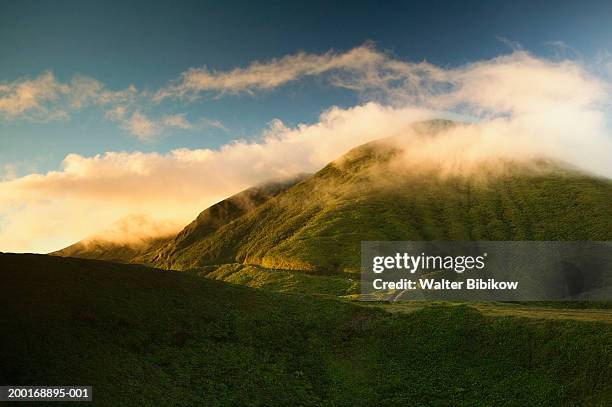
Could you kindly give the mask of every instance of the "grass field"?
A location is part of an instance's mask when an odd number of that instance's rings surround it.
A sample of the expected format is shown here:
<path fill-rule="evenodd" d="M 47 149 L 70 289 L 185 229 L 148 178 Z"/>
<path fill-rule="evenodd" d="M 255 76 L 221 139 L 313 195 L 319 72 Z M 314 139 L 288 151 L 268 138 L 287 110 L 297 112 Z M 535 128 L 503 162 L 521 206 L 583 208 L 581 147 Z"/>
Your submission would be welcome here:
<path fill-rule="evenodd" d="M 66 384 L 93 385 L 95 404 L 119 406 L 124 405 L 413 405 L 417 406 L 446 405 L 608 405 L 612 397 L 612 324 L 574 319 L 549 319 L 496 316 L 467 305 L 427 304 L 410 312 L 388 312 L 343 301 L 298 294 L 285 294 L 233 285 L 184 273 L 158 271 L 140 266 L 44 256 L 4 254 L 0 256 L 0 316 L 4 326 L 0 341 L 3 357 L 0 367 L 1 384 Z"/>

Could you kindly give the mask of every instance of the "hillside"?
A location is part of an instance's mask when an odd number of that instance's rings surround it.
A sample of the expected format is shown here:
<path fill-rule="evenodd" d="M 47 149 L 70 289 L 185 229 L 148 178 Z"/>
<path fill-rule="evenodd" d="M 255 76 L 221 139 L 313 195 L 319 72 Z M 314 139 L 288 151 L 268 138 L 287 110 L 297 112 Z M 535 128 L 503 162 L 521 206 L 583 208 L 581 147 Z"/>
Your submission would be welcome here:
<path fill-rule="evenodd" d="M 157 267 L 183 270 L 228 263 L 254 264 L 268 268 L 330 272 L 354 272 L 358 270 L 360 241 L 365 240 L 610 240 L 612 235 L 612 181 L 591 176 L 565 167 L 559 163 L 542 160 L 525 163 L 510 162 L 483 164 L 475 176 L 441 176 L 434 170 L 398 170 L 393 158 L 400 153 L 386 142 L 373 142 L 355 149 L 318 172 L 257 207 L 205 234 L 194 234 L 189 227 L 181 233 L 182 238 L 169 241 L 151 257 Z"/>
<path fill-rule="evenodd" d="M 147 237 L 128 242 L 115 241 L 98 237 L 89 238 L 50 254 L 63 257 L 72 257 L 128 263 L 152 263 L 151 257 L 168 244 L 178 249 L 188 246 L 194 242 L 203 238 L 215 231 L 221 226 L 228 223 L 265 202 L 272 197 L 282 192 L 303 178 L 305 176 L 298 176 L 288 180 L 268 183 L 247 189 L 206 209 L 191 223 L 184 228 L 180 233 L 151 238 Z M 119 222 L 120 229 L 129 229 L 123 220 Z M 131 230 L 125 230 L 126 235 Z M 147 220 L 140 220 L 142 224 Z"/>
<path fill-rule="evenodd" d="M 163 236 L 165 237 L 144 239 L 138 243 L 131 242 L 129 243 L 115 242 L 103 239 L 87 239 L 76 243 L 58 251 L 49 254 L 64 257 L 71 257 L 96 260 L 101 260 L 124 263 L 139 263 L 138 259 L 150 252 L 158 249 L 171 240 L 173 236 Z"/>
<path fill-rule="evenodd" d="M 176 236 L 152 241 L 138 248 L 103 244 L 96 246 L 78 244 L 53 254 L 147 264 L 166 269 L 185 270 L 208 270 L 212 266 L 238 264 L 258 266 L 266 269 L 307 271 L 319 274 L 353 273 L 359 270 L 360 242 L 366 240 L 612 240 L 612 181 L 584 173 L 558 162 L 537 158 L 527 161 L 497 160 L 485 161 L 470 169 L 470 173 L 446 172 L 435 166 L 418 166 L 401 155 L 408 149 L 400 136 L 376 141 L 357 147 L 313 175 L 289 182 L 272 184 L 249 189 L 220 202 L 205 210 Z M 422 141 L 435 140 L 440 131 L 459 125 L 449 121 L 431 121 L 414 125 Z M 222 272 L 210 276 L 227 280 L 227 274 Z"/>
<path fill-rule="evenodd" d="M 395 314 L 338 301 L 250 289 L 201 278 L 139 266 L 38 255 L 0 254 L 0 314 L 4 334 L 0 336 L 3 358 L 0 367 L 0 384 L 92 385 L 95 405 L 155 406 L 160 405 L 424 405 L 512 405 L 521 406 L 606 405 L 612 397 L 609 379 L 612 375 L 612 324 L 571 321 L 552 321 L 507 317 L 486 317 L 469 306 L 428 306 L 408 314 Z"/>

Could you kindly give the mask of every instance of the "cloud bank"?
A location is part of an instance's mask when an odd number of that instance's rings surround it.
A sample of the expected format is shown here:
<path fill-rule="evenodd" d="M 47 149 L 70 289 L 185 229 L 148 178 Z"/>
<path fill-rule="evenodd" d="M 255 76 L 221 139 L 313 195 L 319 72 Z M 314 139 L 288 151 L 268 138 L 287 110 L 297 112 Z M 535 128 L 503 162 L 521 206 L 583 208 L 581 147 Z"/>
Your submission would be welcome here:
<path fill-rule="evenodd" d="M 610 105 L 610 81 L 579 61 L 542 59 L 519 49 L 506 55 L 453 68 L 436 67 L 425 62 L 415 63 L 398 60 L 367 45 L 347 52 L 316 55 L 301 53 L 224 72 L 209 71 L 202 68 L 189 70 L 177 80 L 150 96 L 158 102 L 178 99 L 191 100 L 208 95 L 221 96 L 270 90 L 307 76 L 321 76 L 331 85 L 354 90 L 365 98 L 364 104 L 346 109 L 332 107 L 321 115 L 318 122 L 289 128 L 279 121 L 273 121 L 256 142 L 236 141 L 217 149 L 176 150 L 167 154 L 114 152 L 88 157 L 72 154 L 66 157 L 60 170 L 4 180 L 0 184 L 0 249 L 9 251 L 51 251 L 78 240 L 127 215 L 143 214 L 181 227 L 207 206 L 245 188 L 264 181 L 317 170 L 355 146 L 378 138 L 410 135 L 415 121 L 444 117 L 470 122 L 432 143 L 410 144 L 409 161 L 427 160 L 445 163 L 448 170 L 463 170 L 464 164 L 497 157 L 513 159 L 552 158 L 603 176 L 612 177 L 612 142 L 609 125 Z M 108 108 L 108 119 L 119 121 L 142 140 L 152 137 L 167 127 L 185 128 L 193 125 L 182 115 L 150 118 L 137 110 L 124 109 L 120 102 Z M 40 79 L 51 91 L 37 93 L 15 84 L 0 90 L 0 109 L 6 115 L 43 111 L 46 103 L 64 91 L 55 89 L 53 77 L 48 75 Z M 91 91 L 79 99 L 67 98 L 73 104 L 86 104 L 99 99 L 102 91 L 94 82 L 83 80 L 80 86 Z"/>
<path fill-rule="evenodd" d="M 88 157 L 71 154 L 64 159 L 61 170 L 42 174 L 34 174 L 0 183 L 0 213 L 4 214 L 0 235 L 0 248 L 7 251 L 49 251 L 57 249 L 91 234 L 118 219 L 133 214 L 141 214 L 183 226 L 209 205 L 255 184 L 273 179 L 282 179 L 299 173 L 316 171 L 339 155 L 354 146 L 380 137 L 381 132 L 398 135 L 415 121 L 430 118 L 429 113 L 412 108 L 396 109 L 372 103 L 350 109 L 333 108 L 323 114 L 315 125 L 303 125 L 290 129 L 275 120 L 259 142 L 236 141 L 217 150 L 203 149 L 178 149 L 167 154 L 114 152 Z M 380 123 L 386 123 L 384 129 L 380 129 Z"/>

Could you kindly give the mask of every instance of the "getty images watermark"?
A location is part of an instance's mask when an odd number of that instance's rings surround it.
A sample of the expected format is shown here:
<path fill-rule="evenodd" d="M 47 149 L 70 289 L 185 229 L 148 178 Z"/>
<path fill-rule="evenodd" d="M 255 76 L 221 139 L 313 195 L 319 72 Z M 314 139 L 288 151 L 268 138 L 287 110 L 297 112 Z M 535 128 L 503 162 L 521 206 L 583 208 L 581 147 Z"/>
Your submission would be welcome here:
<path fill-rule="evenodd" d="M 612 241 L 569 242 L 547 241 L 398 241 L 389 242 L 367 241 L 362 243 L 361 276 L 361 299 L 366 301 L 431 300 L 472 301 L 525 301 L 612 300 Z"/>

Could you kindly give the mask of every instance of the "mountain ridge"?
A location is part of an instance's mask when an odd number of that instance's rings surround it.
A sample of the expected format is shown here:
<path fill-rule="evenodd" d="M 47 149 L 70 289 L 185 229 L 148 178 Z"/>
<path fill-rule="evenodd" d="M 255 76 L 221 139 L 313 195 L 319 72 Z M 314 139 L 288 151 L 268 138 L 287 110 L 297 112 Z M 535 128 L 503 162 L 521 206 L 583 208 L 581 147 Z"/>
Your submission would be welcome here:
<path fill-rule="evenodd" d="M 198 235 L 214 230 L 224 223 L 261 204 L 271 197 L 303 179 L 306 175 L 298 175 L 282 181 L 273 181 L 249 188 L 212 205 L 201 212 L 194 221 L 182 228 L 179 232 L 160 236 L 143 238 L 136 242 L 120 242 L 96 237 L 88 238 L 49 254 L 62 257 L 73 257 L 97 260 L 103 260 L 123 263 L 150 264 L 155 260 L 151 258 L 154 254 L 162 253 L 165 246 L 169 243 L 175 241 L 179 247 Z"/>
<path fill-rule="evenodd" d="M 251 264 L 267 268 L 329 273 L 359 271 L 360 240 L 610 240 L 612 234 L 612 181 L 581 172 L 556 161 L 540 158 L 524 161 L 499 159 L 482 162 L 471 174 L 443 173 L 434 166 L 417 167 L 402 158 L 401 136 L 373 141 L 352 149 L 314 174 L 278 188 L 272 193 L 256 193 L 255 204 L 239 206 L 249 190 L 233 196 L 209 208 L 174 237 L 129 260 L 168 269 L 185 270 L 230 263 Z M 434 121 L 416 125 L 416 137 L 428 138 L 459 124 L 447 121 Z"/>

